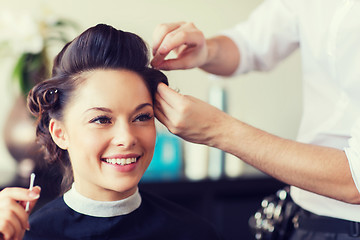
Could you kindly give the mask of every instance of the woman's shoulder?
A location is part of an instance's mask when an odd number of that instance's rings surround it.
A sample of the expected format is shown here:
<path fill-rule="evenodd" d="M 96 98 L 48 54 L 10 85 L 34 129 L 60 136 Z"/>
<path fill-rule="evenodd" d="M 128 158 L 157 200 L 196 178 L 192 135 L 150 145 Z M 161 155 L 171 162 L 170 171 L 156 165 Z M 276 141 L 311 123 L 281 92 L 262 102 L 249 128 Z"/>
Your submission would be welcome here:
<path fill-rule="evenodd" d="M 55 199 L 48 202 L 41 207 L 30 215 L 30 219 L 29 217 L 30 222 L 32 222 L 36 220 L 40 220 L 44 218 L 46 219 L 50 219 L 53 217 L 57 216 L 57 214 L 62 213 L 68 208 L 63 199 L 63 196 L 62 196 L 55 198 Z"/>
<path fill-rule="evenodd" d="M 59 225 L 71 209 L 68 208 L 64 202 L 62 196 L 47 203 L 31 214 L 29 218 L 30 227 L 30 231 L 26 232 L 24 239 L 45 239 L 47 238 L 42 238 L 39 236 L 55 237 L 52 239 L 57 239 L 57 232 L 60 226 Z"/>
<path fill-rule="evenodd" d="M 158 224 L 162 225 L 167 232 L 171 231 L 176 234 L 180 237 L 175 239 L 220 239 L 218 234 L 211 223 L 207 220 L 202 217 L 183 207 L 175 203 L 161 197 L 144 191 L 140 191 L 141 193 L 142 201 L 141 210 L 144 211 L 147 216 L 150 216 L 157 221 Z M 188 238 L 181 237 L 179 236 L 188 236 Z"/>

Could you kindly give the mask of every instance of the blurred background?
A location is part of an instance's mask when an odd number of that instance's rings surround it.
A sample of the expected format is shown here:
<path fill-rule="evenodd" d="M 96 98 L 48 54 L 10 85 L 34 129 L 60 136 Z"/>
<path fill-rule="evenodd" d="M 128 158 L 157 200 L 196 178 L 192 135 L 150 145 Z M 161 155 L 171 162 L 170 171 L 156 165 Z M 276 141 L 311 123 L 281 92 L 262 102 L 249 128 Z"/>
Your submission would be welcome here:
<path fill-rule="evenodd" d="M 127 1 L 119 0 L 104 0 L 100 1 L 84 0 L 71 1 L 67 0 L 58 1 L 40 0 L 0 0 L 0 107 L 1 111 L 0 124 L 2 135 L 0 142 L 0 186 L 27 185 L 29 175 L 37 166 L 37 146 L 33 146 L 34 136 L 33 122 L 25 111 L 19 111 L 24 105 L 24 86 L 20 84 L 22 75 L 18 72 L 25 61 L 21 58 L 26 50 L 22 46 L 33 41 L 33 52 L 43 48 L 38 39 L 30 34 L 39 30 L 43 33 L 48 30 L 50 38 L 56 36 L 56 41 L 46 42 L 46 55 L 33 56 L 33 62 L 40 61 L 34 68 L 40 68 L 42 62 L 51 61 L 67 39 L 71 39 L 89 27 L 101 23 L 109 24 L 119 29 L 136 33 L 140 36 L 151 46 L 152 42 L 152 34 L 157 24 L 169 22 L 184 21 L 193 22 L 207 37 L 211 37 L 247 18 L 253 9 L 263 1 L 259 0 L 184 0 L 180 1 L 148 0 Z M 218 225 L 219 231 L 227 232 L 226 239 L 239 238 L 240 234 L 247 231 L 246 220 L 248 216 L 259 204 L 261 197 L 271 192 L 281 184 L 250 167 L 238 159 L 217 150 L 195 144 L 186 143 L 170 134 L 159 123 L 157 145 L 153 161 L 144 177 L 144 187 L 175 200 L 205 216 Z M 279 65 L 275 70 L 263 73 L 252 73 L 241 76 L 223 79 L 212 76 L 198 69 L 180 71 L 165 72 L 169 79 L 171 87 L 178 90 L 183 94 L 192 95 L 217 106 L 240 120 L 279 136 L 295 140 L 301 115 L 301 66 L 298 51 Z M 180 196 L 202 194 L 199 201 L 195 203 L 189 199 L 180 200 Z M 236 230 L 229 230 L 226 223 L 230 220 L 243 227 Z M 228 202 L 223 201 L 217 205 L 213 200 L 225 195 Z M 37 79 L 43 72 L 35 76 L 28 74 L 27 78 Z M 218 213 L 205 214 L 209 207 Z M 204 192 L 198 189 L 213 189 Z M 242 216 L 242 219 L 234 219 L 235 216 Z M 230 212 L 234 212 L 234 216 L 228 217 Z M 250 233 L 244 233 L 243 239 Z M 225 202 L 229 208 L 224 208 Z M 244 212 L 245 207 L 250 212 Z M 6 44 L 1 43 L 5 38 Z"/>

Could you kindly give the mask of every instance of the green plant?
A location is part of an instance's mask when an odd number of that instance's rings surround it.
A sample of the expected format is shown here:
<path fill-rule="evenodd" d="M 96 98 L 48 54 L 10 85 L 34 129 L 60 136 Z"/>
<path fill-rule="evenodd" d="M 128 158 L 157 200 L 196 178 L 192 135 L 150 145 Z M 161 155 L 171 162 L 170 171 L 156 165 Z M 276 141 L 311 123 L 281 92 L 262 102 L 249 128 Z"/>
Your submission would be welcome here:
<path fill-rule="evenodd" d="M 58 18 L 49 13 L 37 14 L 36 17 L 27 13 L 16 13 L 8 11 L 4 11 L 0 13 L 0 51 L 4 56 L 14 58 L 14 66 L 12 70 L 12 78 L 19 88 L 21 93 L 26 95 L 31 88 L 37 83 L 50 76 L 50 63 L 48 53 L 51 48 L 57 44 L 63 44 L 71 40 L 71 36 L 78 30 L 78 25 L 67 19 Z"/>

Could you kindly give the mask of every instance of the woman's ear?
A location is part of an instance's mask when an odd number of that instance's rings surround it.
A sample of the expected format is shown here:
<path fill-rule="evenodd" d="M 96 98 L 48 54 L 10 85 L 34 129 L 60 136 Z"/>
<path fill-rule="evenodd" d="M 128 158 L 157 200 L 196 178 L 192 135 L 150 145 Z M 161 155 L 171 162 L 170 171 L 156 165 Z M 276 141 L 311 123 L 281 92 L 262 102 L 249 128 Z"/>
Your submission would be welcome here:
<path fill-rule="evenodd" d="M 62 122 L 54 119 L 51 119 L 49 125 L 49 131 L 51 135 L 53 140 L 57 146 L 64 150 L 67 150 L 68 148 L 68 144 L 67 137 L 66 133 L 65 128 Z"/>

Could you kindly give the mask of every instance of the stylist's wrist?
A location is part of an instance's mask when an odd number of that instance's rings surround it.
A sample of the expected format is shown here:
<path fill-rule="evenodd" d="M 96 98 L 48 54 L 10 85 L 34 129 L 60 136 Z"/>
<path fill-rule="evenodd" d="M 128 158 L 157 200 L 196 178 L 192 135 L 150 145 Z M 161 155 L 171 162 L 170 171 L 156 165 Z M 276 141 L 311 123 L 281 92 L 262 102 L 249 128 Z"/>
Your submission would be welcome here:
<path fill-rule="evenodd" d="M 206 145 L 210 146 L 211 147 L 218 148 L 223 150 L 226 146 L 229 140 L 232 128 L 232 123 L 235 119 L 233 118 L 229 115 L 222 111 L 218 110 L 218 112 L 217 113 L 213 113 L 213 118 L 209 123 L 209 128 L 207 132 L 206 130 Z"/>
<path fill-rule="evenodd" d="M 214 64 L 214 59 L 218 50 L 218 47 L 216 38 L 209 38 L 211 39 L 206 39 L 204 47 L 207 53 L 206 56 L 206 58 L 203 64 L 198 67 L 206 71 Z"/>

